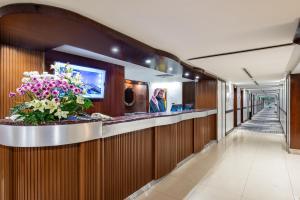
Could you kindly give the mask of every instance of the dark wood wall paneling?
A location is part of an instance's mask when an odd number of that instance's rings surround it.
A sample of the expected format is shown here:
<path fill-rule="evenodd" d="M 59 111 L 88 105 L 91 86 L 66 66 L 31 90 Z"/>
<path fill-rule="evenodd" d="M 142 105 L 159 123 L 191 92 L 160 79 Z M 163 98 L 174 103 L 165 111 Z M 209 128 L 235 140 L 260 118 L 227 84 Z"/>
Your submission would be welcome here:
<path fill-rule="evenodd" d="M 101 112 L 108 115 L 115 116 L 119 116 L 124 115 L 125 106 L 123 101 L 124 93 L 124 88 L 125 76 L 124 67 L 122 66 L 96 60 L 86 58 L 74 55 L 64 53 L 55 51 L 46 51 L 45 54 L 45 65 L 46 69 L 51 73 L 50 69 L 50 65 L 57 61 L 78 65 L 95 68 L 102 69 L 106 71 L 106 75 L 105 90 L 104 99 L 94 100 L 93 99 L 94 107 L 88 111 L 91 113 L 94 112 Z"/>
<path fill-rule="evenodd" d="M 194 104 L 195 109 L 208 109 L 206 108 L 212 109 L 216 109 L 217 107 L 217 80 L 215 79 L 202 79 L 197 82 L 187 82 L 183 83 L 183 104 L 190 103 Z"/>
<path fill-rule="evenodd" d="M 300 101 L 299 102 L 300 96 L 300 74 L 291 74 L 290 77 L 291 77 L 290 99 L 290 148 L 295 149 L 300 149 Z"/>
<path fill-rule="evenodd" d="M 103 180 L 104 182 L 104 199 L 123 199 L 142 187 L 154 179 L 154 128 L 147 129 L 107 138 L 103 140 L 104 150 L 103 148 L 104 158 L 103 162 L 104 168 Z"/>
<path fill-rule="evenodd" d="M 43 53 L 39 51 L 27 50 L 2 44 L 0 42 L 0 103 L 1 101 L 0 110 L 0 119 L 5 117 L 9 115 L 9 109 L 17 102 L 21 101 L 21 98 L 17 98 L 14 100 L 9 98 L 8 95 L 10 91 L 16 92 L 16 88 L 21 85 L 21 80 L 25 71 L 39 71 L 39 72 L 43 71 L 44 62 L 44 58 Z"/>
<path fill-rule="evenodd" d="M 163 126 L 155 127 L 155 179 L 158 179 L 166 175 L 176 167 L 177 161 L 177 124 L 173 124 L 171 125 L 167 125 Z"/>
<path fill-rule="evenodd" d="M 125 113 L 142 112 L 148 112 L 149 102 L 149 94 L 148 85 L 143 83 L 134 83 L 136 82 L 126 80 L 125 83 L 125 87 L 124 89 L 128 88 L 132 88 L 134 92 L 135 98 L 135 103 L 131 106 L 126 106 L 125 104 Z"/>
<path fill-rule="evenodd" d="M 178 122 L 177 137 L 177 163 L 181 162 L 183 160 L 192 154 L 194 150 L 194 120 L 192 119 L 190 120 L 186 120 L 179 123 Z"/>

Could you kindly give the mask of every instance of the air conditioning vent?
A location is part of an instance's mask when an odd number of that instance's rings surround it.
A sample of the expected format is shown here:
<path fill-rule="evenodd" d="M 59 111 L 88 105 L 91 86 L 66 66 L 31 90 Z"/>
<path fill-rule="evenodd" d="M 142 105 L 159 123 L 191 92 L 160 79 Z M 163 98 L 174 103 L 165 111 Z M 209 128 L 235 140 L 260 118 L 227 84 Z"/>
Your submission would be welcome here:
<path fill-rule="evenodd" d="M 160 74 L 155 76 L 158 76 L 156 77 L 164 78 L 173 77 L 175 75 L 169 74 Z"/>

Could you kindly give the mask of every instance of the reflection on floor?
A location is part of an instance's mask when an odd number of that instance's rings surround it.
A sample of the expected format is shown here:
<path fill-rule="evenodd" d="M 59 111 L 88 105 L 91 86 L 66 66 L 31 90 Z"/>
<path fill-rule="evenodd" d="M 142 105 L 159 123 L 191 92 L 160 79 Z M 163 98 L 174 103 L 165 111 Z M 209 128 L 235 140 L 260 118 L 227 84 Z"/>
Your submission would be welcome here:
<path fill-rule="evenodd" d="M 278 200 L 300 200 L 300 156 L 287 153 L 285 145 L 285 139 L 283 134 L 270 134 L 240 129 L 236 129 L 221 142 L 217 144 L 212 145 L 204 151 L 196 155 L 181 167 L 175 170 L 150 190 L 141 195 L 138 199 L 173 200 L 185 199 L 194 200 Z"/>
<path fill-rule="evenodd" d="M 255 115 L 253 117 L 251 121 L 248 121 L 243 124 L 238 129 L 252 131 L 263 133 L 276 133 L 281 134 L 284 132 L 283 131 L 282 127 L 278 118 L 278 114 L 273 106 L 272 108 L 268 108 L 264 109 Z"/>

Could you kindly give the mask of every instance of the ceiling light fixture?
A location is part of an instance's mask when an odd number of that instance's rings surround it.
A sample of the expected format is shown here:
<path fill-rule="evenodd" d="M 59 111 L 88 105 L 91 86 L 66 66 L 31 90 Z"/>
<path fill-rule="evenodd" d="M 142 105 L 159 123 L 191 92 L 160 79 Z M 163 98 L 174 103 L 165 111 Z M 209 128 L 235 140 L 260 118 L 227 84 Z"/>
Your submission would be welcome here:
<path fill-rule="evenodd" d="M 119 48 L 117 47 L 112 47 L 111 50 L 111 52 L 115 54 L 119 52 Z"/>
<path fill-rule="evenodd" d="M 187 77 L 190 75 L 189 72 L 185 72 L 184 76 L 185 75 Z"/>
<path fill-rule="evenodd" d="M 198 75 L 194 78 L 199 79 L 200 77 Z"/>
<path fill-rule="evenodd" d="M 169 67 L 168 70 L 169 71 L 173 71 L 173 67 Z"/>
<path fill-rule="evenodd" d="M 151 60 L 150 59 L 146 59 L 145 62 L 146 64 L 150 64 L 151 62 Z"/>

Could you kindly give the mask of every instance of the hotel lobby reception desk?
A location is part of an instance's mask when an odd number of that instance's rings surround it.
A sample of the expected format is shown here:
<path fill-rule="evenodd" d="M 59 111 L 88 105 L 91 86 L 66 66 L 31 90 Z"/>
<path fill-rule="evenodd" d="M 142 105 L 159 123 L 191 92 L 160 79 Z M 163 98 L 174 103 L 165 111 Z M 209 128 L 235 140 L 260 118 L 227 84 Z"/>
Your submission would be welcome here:
<path fill-rule="evenodd" d="M 216 139 L 216 110 L 195 110 L 178 113 L 148 114 L 118 117 L 106 122 L 97 121 L 41 126 L 19 126 L 2 123 L 0 129 L 0 200 L 97 200 L 124 199 L 147 184 L 168 174 L 183 160 L 194 153 L 201 151 L 210 141 Z"/>

